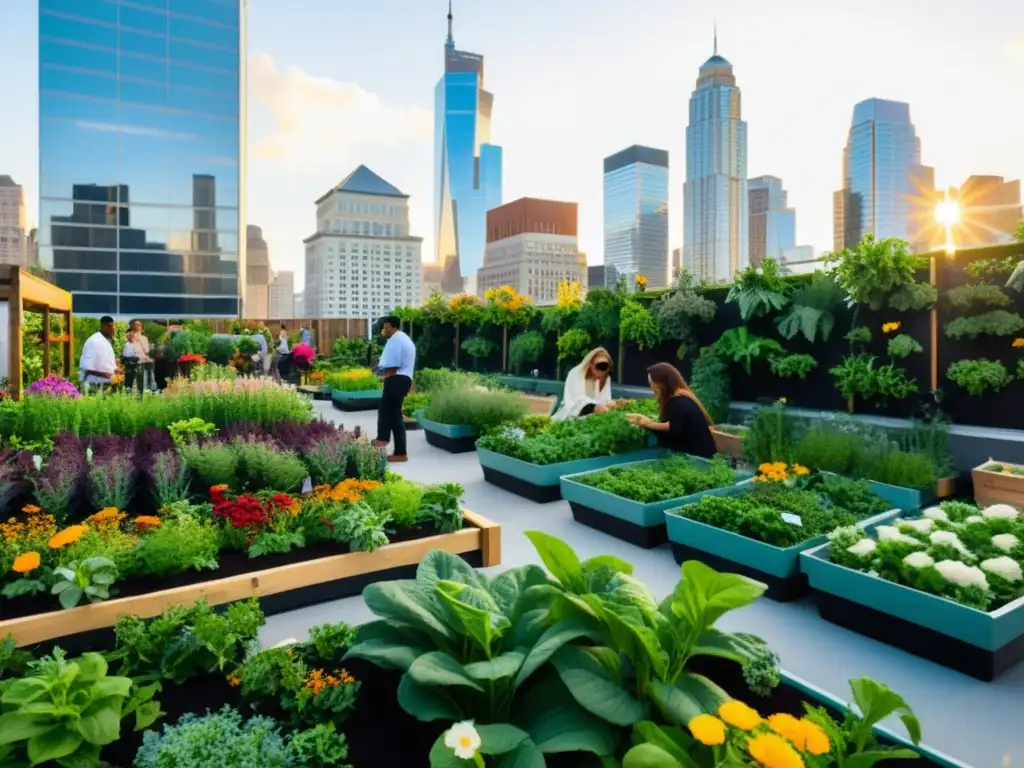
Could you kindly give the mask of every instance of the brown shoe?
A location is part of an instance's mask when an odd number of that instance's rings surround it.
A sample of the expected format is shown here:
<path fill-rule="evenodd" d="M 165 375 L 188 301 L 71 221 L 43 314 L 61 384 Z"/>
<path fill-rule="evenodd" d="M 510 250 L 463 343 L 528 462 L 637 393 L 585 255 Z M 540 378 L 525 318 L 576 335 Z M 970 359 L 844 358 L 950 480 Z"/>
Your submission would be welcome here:
<path fill-rule="evenodd" d="M 408 461 L 408 456 L 404 454 L 398 455 L 393 454 L 387 457 L 388 463 L 400 463 Z"/>

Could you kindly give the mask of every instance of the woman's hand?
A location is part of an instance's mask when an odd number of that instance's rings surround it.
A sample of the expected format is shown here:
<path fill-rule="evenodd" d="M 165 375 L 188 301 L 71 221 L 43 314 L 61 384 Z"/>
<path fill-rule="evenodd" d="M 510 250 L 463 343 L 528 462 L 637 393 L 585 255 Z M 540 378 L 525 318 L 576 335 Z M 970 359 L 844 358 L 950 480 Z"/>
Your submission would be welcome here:
<path fill-rule="evenodd" d="M 633 413 L 626 416 L 628 422 L 642 428 L 649 428 L 651 421 L 649 418 L 643 415 Z"/>
<path fill-rule="evenodd" d="M 600 403 L 595 405 L 593 413 L 603 413 L 609 410 L 614 406 L 610 403 Z"/>

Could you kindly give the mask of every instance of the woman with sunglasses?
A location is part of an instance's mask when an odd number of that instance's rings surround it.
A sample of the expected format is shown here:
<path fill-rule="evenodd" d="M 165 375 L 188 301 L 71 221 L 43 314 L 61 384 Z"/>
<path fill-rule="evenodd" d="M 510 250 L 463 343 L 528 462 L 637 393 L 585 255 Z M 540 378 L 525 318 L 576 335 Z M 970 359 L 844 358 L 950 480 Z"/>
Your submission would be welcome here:
<path fill-rule="evenodd" d="M 571 370 L 566 378 L 561 406 L 552 418 L 556 421 L 564 421 L 610 410 L 616 404 L 612 401 L 610 376 L 612 365 L 611 355 L 603 348 L 599 347 L 588 353 L 580 364 Z"/>
<path fill-rule="evenodd" d="M 659 405 L 659 422 L 641 414 L 629 414 L 626 418 L 633 424 L 653 432 L 662 447 L 675 451 L 710 459 L 716 452 L 711 429 L 712 421 L 703 405 L 676 368 L 667 363 L 657 363 L 648 368 L 649 383 Z"/>

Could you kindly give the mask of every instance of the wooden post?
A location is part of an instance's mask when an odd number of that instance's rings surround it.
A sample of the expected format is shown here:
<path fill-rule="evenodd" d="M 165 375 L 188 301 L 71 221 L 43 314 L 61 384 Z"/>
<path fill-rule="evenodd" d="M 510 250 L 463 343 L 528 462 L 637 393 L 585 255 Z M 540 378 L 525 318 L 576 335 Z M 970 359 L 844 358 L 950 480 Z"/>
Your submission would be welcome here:
<path fill-rule="evenodd" d="M 23 355 L 22 332 L 22 304 L 20 278 L 20 272 L 16 269 L 10 269 L 10 275 L 11 283 L 8 303 L 9 323 L 9 353 L 8 382 L 9 392 L 12 398 L 19 399 L 22 392 L 22 361 Z"/>
<path fill-rule="evenodd" d="M 44 306 L 42 310 L 42 357 L 43 377 L 47 376 L 51 373 L 50 338 L 50 307 Z"/>
<path fill-rule="evenodd" d="M 74 347 L 74 335 L 72 311 L 70 310 L 64 313 L 65 321 L 65 333 L 66 341 L 63 347 L 63 373 L 64 377 L 70 380 L 72 376 Z"/>

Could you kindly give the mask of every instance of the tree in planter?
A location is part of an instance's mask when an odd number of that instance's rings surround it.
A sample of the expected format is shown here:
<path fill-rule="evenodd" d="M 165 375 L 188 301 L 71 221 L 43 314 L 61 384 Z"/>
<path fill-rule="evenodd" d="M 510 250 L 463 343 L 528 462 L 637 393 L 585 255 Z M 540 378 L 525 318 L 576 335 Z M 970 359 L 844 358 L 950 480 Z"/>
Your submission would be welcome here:
<path fill-rule="evenodd" d="M 630 299 L 623 304 L 620 313 L 617 380 L 620 385 L 623 379 L 625 357 L 628 343 L 635 343 L 641 351 L 646 348 L 655 346 L 661 341 L 657 323 L 645 307 L 637 301 Z"/>
<path fill-rule="evenodd" d="M 754 362 L 771 358 L 784 353 L 784 349 L 781 344 L 773 339 L 758 336 L 750 333 L 744 325 L 724 332 L 714 346 L 715 353 L 732 362 L 742 364 L 748 376 L 752 375 L 752 370 Z"/>
<path fill-rule="evenodd" d="M 488 321 L 502 328 L 502 372 L 506 371 L 508 362 L 508 332 L 510 327 L 528 326 L 537 311 L 529 297 L 518 293 L 512 286 L 504 286 L 500 288 L 488 290 L 486 294 L 487 307 L 486 316 Z"/>
<path fill-rule="evenodd" d="M 461 328 L 466 327 L 472 328 L 479 325 L 484 317 L 484 309 L 475 295 L 467 294 L 460 294 L 455 296 L 449 301 L 447 318 L 455 328 L 454 349 L 454 367 L 459 368 L 459 350 L 461 346 Z"/>
<path fill-rule="evenodd" d="M 515 373 L 520 374 L 529 370 L 538 363 L 544 351 L 545 341 L 544 335 L 537 331 L 526 331 L 515 336 L 509 344 L 508 356 L 511 367 Z"/>
<path fill-rule="evenodd" d="M 473 367 L 474 371 L 479 370 L 479 363 L 480 359 L 485 359 L 493 353 L 496 347 L 496 343 L 478 333 L 462 341 L 461 349 L 473 358 Z"/>
<path fill-rule="evenodd" d="M 393 314 L 401 320 L 402 324 L 402 328 L 412 340 L 415 340 L 414 334 L 417 326 L 423 323 L 424 317 L 424 310 L 417 307 L 403 306 L 395 309 Z"/>
<path fill-rule="evenodd" d="M 556 344 L 560 341 L 562 334 L 569 330 L 575 321 L 583 304 L 580 299 L 581 287 L 578 282 L 564 282 L 559 283 L 556 305 L 543 311 L 541 321 L 541 328 L 544 333 L 550 333 L 556 335 Z M 560 380 L 562 356 L 557 357 L 555 377 Z"/>
<path fill-rule="evenodd" d="M 602 288 L 596 288 L 588 292 L 587 299 L 583 304 L 577 317 L 575 326 L 589 334 L 591 341 L 597 344 L 610 344 L 618 336 L 621 310 L 628 296 L 623 281 L 619 289 L 613 290 Z"/>
<path fill-rule="evenodd" d="M 680 271 L 672 288 L 653 305 L 651 312 L 657 323 L 661 337 L 678 341 L 677 356 L 681 361 L 695 343 L 694 328 L 695 323 L 707 323 L 713 320 L 717 311 L 717 305 L 712 301 L 697 294 L 692 276 L 685 271 Z"/>

